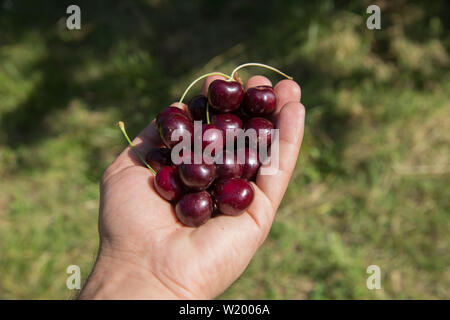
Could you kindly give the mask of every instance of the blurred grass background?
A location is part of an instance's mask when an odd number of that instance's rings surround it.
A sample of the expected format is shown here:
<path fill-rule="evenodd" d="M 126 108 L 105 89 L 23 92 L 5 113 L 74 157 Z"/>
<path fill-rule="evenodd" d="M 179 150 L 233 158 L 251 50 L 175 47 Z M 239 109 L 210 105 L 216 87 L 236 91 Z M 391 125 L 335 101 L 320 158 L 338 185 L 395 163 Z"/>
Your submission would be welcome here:
<path fill-rule="evenodd" d="M 98 182 L 103 171 L 125 145 L 115 122 L 123 119 L 134 136 L 158 111 L 177 99 L 190 81 L 201 74 L 215 70 L 230 72 L 235 65 L 250 61 L 271 64 L 294 76 L 302 88 L 302 101 L 308 111 L 305 138 L 296 170 L 269 237 L 243 275 L 221 298 L 296 299 L 450 298 L 449 241 L 450 107 L 449 4 L 445 1 L 279 1 L 275 2 L 142 0 L 138 1 L 0 1 L 0 299 L 68 298 L 74 294 L 65 287 L 67 265 L 80 265 L 83 278 L 87 277 L 97 249 Z M 68 31 L 65 26 L 66 9 L 69 4 L 79 4 L 82 14 L 82 31 Z M 366 29 L 366 7 L 374 2 L 382 8 L 382 30 Z M 368 290 L 366 268 L 373 264 L 381 266 L 382 290 Z M 278 75 L 258 69 L 249 69 L 241 74 L 244 79 L 261 72 L 277 82 Z"/>

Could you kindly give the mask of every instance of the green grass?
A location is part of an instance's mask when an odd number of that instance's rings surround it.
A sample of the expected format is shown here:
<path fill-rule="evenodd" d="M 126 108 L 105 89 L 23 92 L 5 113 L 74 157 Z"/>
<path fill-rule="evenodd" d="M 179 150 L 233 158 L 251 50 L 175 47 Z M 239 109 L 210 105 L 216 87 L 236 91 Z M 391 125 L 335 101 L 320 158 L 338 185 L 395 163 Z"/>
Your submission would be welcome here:
<path fill-rule="evenodd" d="M 365 26 L 365 4 L 358 1 L 343 6 L 327 0 L 312 4 L 289 1 L 260 7 L 235 1 L 207 2 L 136 1 L 132 4 L 111 5 L 108 1 L 82 2 L 82 31 L 66 32 L 64 17 L 67 4 L 43 4 L 38 11 L 31 1 L 12 2 L 8 7 L 1 0 L 0 27 L 2 37 L 0 45 L 0 299 L 66 299 L 75 294 L 66 288 L 66 267 L 73 264 L 81 266 L 83 279 L 89 274 L 97 249 L 98 182 L 103 171 L 125 145 L 115 121 L 124 120 L 131 135 L 136 134 L 158 111 L 179 98 L 187 84 L 198 75 L 215 70 L 228 72 L 239 63 L 250 61 L 271 64 L 294 76 L 302 88 L 302 100 L 307 110 L 305 137 L 297 167 L 268 238 L 243 275 L 221 298 L 310 299 L 450 298 L 449 246 L 450 102 L 450 39 L 448 22 L 444 19 L 450 8 L 443 2 L 405 4 L 390 1 L 383 4 L 382 31 L 368 31 Z M 382 290 L 368 290 L 366 268 L 373 264 L 381 266 Z M 250 69 L 240 75 L 245 79 L 260 70 Z M 275 82 L 280 77 L 263 71 Z"/>

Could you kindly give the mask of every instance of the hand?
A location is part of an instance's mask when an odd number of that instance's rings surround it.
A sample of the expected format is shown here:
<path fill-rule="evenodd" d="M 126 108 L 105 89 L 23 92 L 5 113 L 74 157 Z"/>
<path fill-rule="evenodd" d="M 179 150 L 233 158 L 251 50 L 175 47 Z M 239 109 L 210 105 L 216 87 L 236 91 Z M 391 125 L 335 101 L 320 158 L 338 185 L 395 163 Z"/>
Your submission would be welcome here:
<path fill-rule="evenodd" d="M 293 80 L 282 80 L 275 87 L 278 103 L 274 118 L 280 137 L 280 167 L 275 175 L 257 175 L 254 200 L 246 212 L 236 217 L 219 215 L 198 228 L 185 227 L 176 219 L 172 205 L 158 195 L 153 186 L 153 174 L 139 160 L 130 148 L 126 148 L 104 173 L 101 183 L 101 196 L 99 228 L 101 242 L 97 261 L 87 282 L 80 295 L 80 299 L 210 299 L 216 297 L 231 285 L 243 272 L 258 248 L 264 241 L 269 231 L 277 209 L 283 197 L 295 166 L 303 136 L 305 110 L 300 101 L 300 88 Z M 152 121 L 133 142 L 142 154 L 146 154 L 152 147 L 162 145 Z M 246 87 L 272 84 L 267 78 L 255 75 L 247 82 Z M 202 91 L 206 95 L 209 84 L 220 76 L 212 76 L 205 80 Z"/>

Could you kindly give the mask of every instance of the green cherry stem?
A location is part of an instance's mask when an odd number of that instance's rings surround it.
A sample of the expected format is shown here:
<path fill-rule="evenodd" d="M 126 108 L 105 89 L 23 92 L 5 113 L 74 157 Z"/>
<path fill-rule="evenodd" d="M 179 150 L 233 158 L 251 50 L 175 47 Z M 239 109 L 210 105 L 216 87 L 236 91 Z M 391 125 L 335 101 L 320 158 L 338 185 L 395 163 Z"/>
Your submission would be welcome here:
<path fill-rule="evenodd" d="M 220 72 L 211 72 L 213 73 L 208 73 L 201 76 L 196 79 L 188 86 L 183 94 L 180 99 L 178 104 L 181 105 L 185 97 L 188 92 L 196 83 L 202 79 L 206 78 L 206 77 L 214 75 L 218 75 L 223 76 L 229 79 L 232 78 L 228 75 Z"/>
<path fill-rule="evenodd" d="M 209 101 L 207 101 L 206 108 L 206 118 L 207 124 L 210 124 L 210 120 L 209 105 Z"/>
<path fill-rule="evenodd" d="M 265 68 L 273 71 L 285 77 L 290 80 L 294 80 L 293 79 L 292 77 L 287 75 L 279 70 L 275 68 L 264 64 L 258 63 L 245 63 L 235 68 L 232 73 L 230 78 L 233 79 L 237 71 L 242 68 L 250 66 L 256 66 Z"/>
<path fill-rule="evenodd" d="M 125 137 L 130 146 L 136 154 L 138 157 L 146 166 L 148 168 L 152 171 L 152 173 L 156 175 L 156 171 L 147 163 L 131 141 L 125 129 L 125 126 L 123 122 L 121 121 L 120 120 L 117 124 Z"/>

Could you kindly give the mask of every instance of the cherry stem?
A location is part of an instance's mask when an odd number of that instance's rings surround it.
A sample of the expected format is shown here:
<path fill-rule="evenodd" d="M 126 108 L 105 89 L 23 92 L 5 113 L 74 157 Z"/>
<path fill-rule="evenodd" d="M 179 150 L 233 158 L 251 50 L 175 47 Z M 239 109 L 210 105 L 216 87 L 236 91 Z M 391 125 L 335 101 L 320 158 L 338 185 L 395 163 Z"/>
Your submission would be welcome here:
<path fill-rule="evenodd" d="M 178 103 L 179 105 L 180 106 L 189 90 L 199 81 L 209 76 L 216 75 L 224 76 L 225 77 L 229 79 L 232 78 L 228 75 L 220 72 L 211 72 L 213 73 L 208 73 L 201 76 L 194 80 L 186 89 Z"/>
<path fill-rule="evenodd" d="M 123 122 L 121 121 L 120 120 L 117 124 L 121 130 L 126 139 L 130 146 L 136 154 L 138 157 L 146 166 L 148 168 L 152 171 L 152 173 L 156 175 L 156 171 L 147 163 L 131 141 L 125 129 L 125 126 Z"/>
<path fill-rule="evenodd" d="M 275 68 L 264 64 L 258 63 L 245 63 L 235 68 L 232 73 L 230 78 L 233 79 L 237 71 L 242 68 L 250 66 L 257 66 L 265 68 L 273 71 L 285 77 L 290 80 L 293 80 L 293 77 L 287 75 L 279 70 Z"/>
<path fill-rule="evenodd" d="M 210 124 L 210 120 L 209 105 L 209 101 L 207 101 L 206 108 L 206 118 L 207 124 Z"/>

